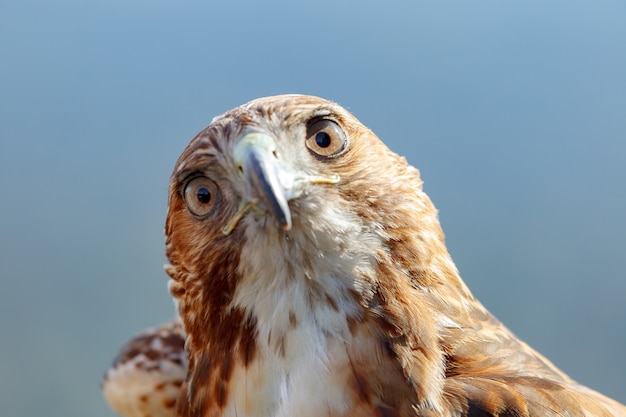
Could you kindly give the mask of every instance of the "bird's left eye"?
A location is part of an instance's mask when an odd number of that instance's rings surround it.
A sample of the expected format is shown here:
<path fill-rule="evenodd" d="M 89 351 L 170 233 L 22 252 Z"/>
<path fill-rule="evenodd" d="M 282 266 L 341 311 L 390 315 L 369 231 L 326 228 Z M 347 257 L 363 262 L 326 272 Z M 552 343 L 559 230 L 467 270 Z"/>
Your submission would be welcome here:
<path fill-rule="evenodd" d="M 340 155 L 346 149 L 347 143 L 347 139 L 345 133 L 335 121 L 327 119 L 319 119 L 311 121 L 307 127 L 307 138 L 305 142 L 308 149 L 320 156 L 328 158 L 332 158 Z"/>
<path fill-rule="evenodd" d="M 184 189 L 184 198 L 188 208 L 191 213 L 197 216 L 204 216 L 210 213 L 215 205 L 218 194 L 218 187 L 213 181 L 206 177 L 196 177 L 187 182 Z"/>

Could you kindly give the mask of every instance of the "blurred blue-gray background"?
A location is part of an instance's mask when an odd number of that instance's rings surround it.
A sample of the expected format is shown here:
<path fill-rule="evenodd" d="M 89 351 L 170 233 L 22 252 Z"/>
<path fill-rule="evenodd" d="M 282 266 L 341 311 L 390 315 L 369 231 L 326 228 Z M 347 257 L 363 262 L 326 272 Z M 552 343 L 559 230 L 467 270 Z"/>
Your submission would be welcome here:
<path fill-rule="evenodd" d="M 469 287 L 505 324 L 576 379 L 626 403 L 626 4 L 622 1 L 543 0 L 338 2 L 137 0 L 79 1 L 1 0 L 0 5 L 0 395 L 3 416 L 113 416 L 99 394 L 99 379 L 121 344 L 136 331 L 172 318 L 173 306 L 166 289 L 162 234 L 170 169 L 187 142 L 217 114 L 256 97 L 295 92 L 324 96 L 346 106 L 393 148 L 421 170 L 426 189 L 438 207 L 451 252 Z"/>

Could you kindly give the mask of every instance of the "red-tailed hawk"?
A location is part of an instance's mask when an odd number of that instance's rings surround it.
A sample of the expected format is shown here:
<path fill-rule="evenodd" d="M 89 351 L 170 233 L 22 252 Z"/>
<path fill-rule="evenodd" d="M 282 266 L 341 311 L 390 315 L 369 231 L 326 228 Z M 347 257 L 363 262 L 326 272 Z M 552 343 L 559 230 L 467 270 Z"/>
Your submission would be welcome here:
<path fill-rule="evenodd" d="M 176 405 L 177 417 L 198 417 L 437 416 L 626 416 L 626 407 L 573 381 L 541 355 L 517 338 L 476 300 L 462 281 L 447 250 L 435 208 L 423 190 L 418 171 L 384 145 L 370 130 L 339 105 L 316 97 L 289 95 L 257 99 L 218 117 L 192 140 L 179 158 L 171 178 L 166 234 L 170 290 L 176 301 L 186 334 L 189 368 Z"/>

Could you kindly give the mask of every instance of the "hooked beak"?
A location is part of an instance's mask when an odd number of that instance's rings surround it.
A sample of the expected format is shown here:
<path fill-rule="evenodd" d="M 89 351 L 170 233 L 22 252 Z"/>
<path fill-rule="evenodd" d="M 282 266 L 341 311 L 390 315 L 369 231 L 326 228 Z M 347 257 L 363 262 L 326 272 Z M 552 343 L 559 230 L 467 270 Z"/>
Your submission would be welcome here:
<path fill-rule="evenodd" d="M 269 212 L 274 216 L 283 230 L 287 231 L 291 229 L 292 223 L 289 201 L 300 196 L 307 184 L 316 183 L 337 183 L 339 179 L 338 175 L 324 176 L 313 176 L 298 172 L 294 172 L 278 159 L 276 152 L 276 143 L 272 137 L 265 133 L 259 132 L 249 132 L 240 137 L 235 144 L 233 150 L 233 161 L 242 174 L 246 185 L 246 193 L 236 214 L 223 229 L 224 234 L 229 235 L 247 211 L 254 208 Z"/>
<path fill-rule="evenodd" d="M 293 173 L 281 166 L 276 156 L 276 146 L 274 140 L 267 134 L 256 132 L 246 134 L 238 140 L 233 150 L 233 158 L 236 165 L 243 174 L 246 186 L 246 202 L 255 206 L 264 205 L 266 209 L 273 213 L 282 228 L 288 231 L 291 227 L 291 216 L 288 204 L 289 198 L 292 197 L 295 177 Z"/>

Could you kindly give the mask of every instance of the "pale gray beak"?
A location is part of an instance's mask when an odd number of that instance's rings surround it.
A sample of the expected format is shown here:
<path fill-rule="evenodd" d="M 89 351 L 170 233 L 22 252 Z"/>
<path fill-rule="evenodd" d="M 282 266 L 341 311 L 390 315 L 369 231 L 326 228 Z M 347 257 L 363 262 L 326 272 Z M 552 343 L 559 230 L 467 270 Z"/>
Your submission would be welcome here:
<path fill-rule="evenodd" d="M 237 167 L 241 170 L 245 180 L 246 188 L 246 203 L 251 204 L 256 207 L 264 208 L 273 214 L 281 227 L 285 230 L 290 230 L 292 225 L 291 215 L 288 202 L 294 196 L 295 174 L 281 164 L 276 155 L 276 146 L 272 137 L 264 133 L 252 132 L 244 135 L 237 141 L 233 149 L 233 160 Z"/>

